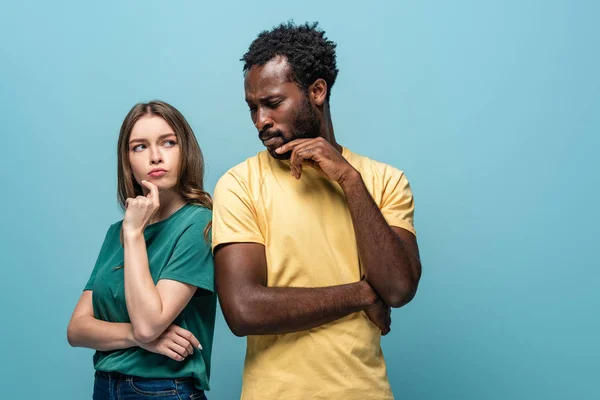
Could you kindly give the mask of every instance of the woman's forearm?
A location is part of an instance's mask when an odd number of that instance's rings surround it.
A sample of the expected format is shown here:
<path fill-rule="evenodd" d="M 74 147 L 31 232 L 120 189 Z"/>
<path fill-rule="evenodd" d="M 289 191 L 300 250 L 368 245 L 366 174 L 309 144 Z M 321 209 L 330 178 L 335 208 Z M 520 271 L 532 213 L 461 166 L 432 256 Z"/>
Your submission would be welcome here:
<path fill-rule="evenodd" d="M 141 342 L 148 342 L 153 340 L 161 334 L 166 327 L 161 325 L 163 310 L 163 306 L 161 297 L 149 271 L 147 251 L 143 233 L 133 234 L 124 233 L 124 237 L 125 293 L 127 308 L 132 325 L 134 338 Z"/>
<path fill-rule="evenodd" d="M 69 324 L 67 334 L 69 345 L 76 347 L 83 347 L 101 351 L 108 351 L 128 348 L 137 346 L 133 333 L 132 326 L 130 323 L 116 323 L 103 321 L 89 316 L 81 316 L 72 320 Z"/>

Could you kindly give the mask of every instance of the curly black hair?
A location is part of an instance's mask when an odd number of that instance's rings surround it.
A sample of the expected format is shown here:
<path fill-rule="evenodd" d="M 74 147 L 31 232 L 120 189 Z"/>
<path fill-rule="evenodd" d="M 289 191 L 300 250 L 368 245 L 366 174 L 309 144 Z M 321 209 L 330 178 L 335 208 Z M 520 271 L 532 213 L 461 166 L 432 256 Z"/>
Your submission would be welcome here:
<path fill-rule="evenodd" d="M 325 32 L 318 27 L 318 22 L 295 25 L 293 21 L 289 21 L 273 28 L 271 31 L 262 31 L 251 44 L 249 48 L 240 61 L 244 62 L 243 70 L 245 74 L 255 65 L 261 66 L 278 56 L 285 56 L 293 72 L 290 80 L 297 83 L 302 90 L 307 91 L 309 86 L 317 79 L 322 78 L 327 84 L 328 89 L 326 98 L 329 102 L 330 94 L 338 73 L 335 50 L 337 44 L 325 38 Z"/>

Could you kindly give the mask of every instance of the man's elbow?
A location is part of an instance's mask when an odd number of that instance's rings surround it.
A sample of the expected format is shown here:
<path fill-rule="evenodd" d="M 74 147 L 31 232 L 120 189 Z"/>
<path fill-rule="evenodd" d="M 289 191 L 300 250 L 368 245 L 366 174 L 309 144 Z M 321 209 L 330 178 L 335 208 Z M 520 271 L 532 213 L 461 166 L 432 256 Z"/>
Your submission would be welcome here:
<path fill-rule="evenodd" d="M 243 321 L 235 320 L 229 321 L 228 319 L 228 325 L 231 331 L 235 336 L 239 337 L 243 337 L 247 336 L 251 334 L 251 329 L 249 325 Z"/>
<path fill-rule="evenodd" d="M 400 285 L 392 290 L 384 296 L 382 298 L 386 304 L 393 308 L 398 308 L 403 306 L 407 304 L 415 297 L 419 283 L 411 282 Z"/>
<path fill-rule="evenodd" d="M 417 261 L 416 264 L 412 264 L 412 268 L 409 273 L 403 279 L 399 279 L 391 285 L 387 286 L 388 290 L 381 294 L 382 299 L 392 308 L 399 308 L 409 303 L 415 297 L 418 287 L 421 275 L 422 268 L 420 262 Z"/>
<path fill-rule="evenodd" d="M 257 324 L 253 317 L 252 307 L 246 302 L 242 301 L 236 304 L 233 304 L 228 307 L 223 307 L 223 314 L 228 325 L 233 334 L 238 337 L 242 337 L 258 333 L 256 331 Z"/>

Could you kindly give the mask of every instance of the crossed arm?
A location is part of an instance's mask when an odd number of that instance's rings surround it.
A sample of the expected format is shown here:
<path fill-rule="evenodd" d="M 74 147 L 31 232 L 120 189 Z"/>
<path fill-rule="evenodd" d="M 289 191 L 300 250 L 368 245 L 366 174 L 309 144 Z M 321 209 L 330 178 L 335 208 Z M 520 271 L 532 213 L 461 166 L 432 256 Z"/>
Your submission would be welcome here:
<path fill-rule="evenodd" d="M 175 315 L 171 320 L 161 322 L 168 325 L 153 340 L 137 337 L 132 323 L 124 323 L 108 322 L 95 318 L 92 301 L 93 291 L 87 290 L 82 294 L 69 323 L 67 330 L 67 337 L 70 345 L 76 347 L 83 347 L 101 351 L 108 351 L 124 349 L 132 347 L 140 347 L 152 352 L 162 354 L 172 359 L 181 361 L 193 353 L 195 348 L 201 349 L 200 343 L 192 333 L 171 323 L 179 313 L 177 307 L 170 308 Z M 184 297 L 188 285 L 176 281 L 166 280 L 160 280 L 156 286 L 158 292 L 180 293 Z M 167 300 L 166 304 L 174 304 Z"/>
<path fill-rule="evenodd" d="M 417 242 L 413 233 L 402 228 L 389 225 L 368 191 L 359 172 L 351 166 L 333 146 L 322 138 L 291 141 L 276 151 L 283 153 L 291 151 L 291 174 L 299 180 L 303 166 L 315 168 L 330 180 L 338 182 L 345 193 L 355 231 L 359 253 L 366 279 L 351 284 L 318 288 L 267 287 L 266 261 L 264 245 L 256 243 L 229 243 L 218 246 L 215 250 L 215 265 L 216 281 L 220 301 L 227 323 L 236 335 L 282 334 L 317 327 L 363 309 L 385 335 L 389 330 L 390 307 L 400 307 L 408 303 L 415 295 L 421 273 L 421 267 Z"/>
<path fill-rule="evenodd" d="M 400 307 L 408 303 L 415 295 L 421 275 L 421 266 L 417 241 L 413 233 L 399 227 L 390 227 L 379 208 L 368 191 L 360 173 L 345 159 L 337 148 L 320 136 L 315 139 L 301 139 L 292 141 L 275 150 L 279 153 L 291 152 L 290 161 L 291 173 L 299 180 L 303 166 L 312 167 L 329 179 L 338 183 L 345 193 L 355 232 L 360 257 L 367 280 L 384 302 L 392 307 Z"/>
<path fill-rule="evenodd" d="M 136 346 L 180 360 L 193 353 L 193 349 L 200 346 L 197 339 L 188 331 L 171 324 L 182 311 L 197 290 L 196 286 L 169 279 L 161 279 L 155 285 L 149 270 L 147 250 L 143 232 L 150 218 L 158 207 L 158 194 L 155 187 L 151 187 L 147 197 L 141 196 L 135 199 L 128 199 L 128 206 L 123 224 L 124 270 L 126 304 L 131 323 L 117 323 L 98 320 L 94 315 L 92 299 L 92 291 L 84 291 L 75 309 L 67 329 L 68 342 L 73 346 L 90 348 L 103 351 L 122 349 Z"/>
<path fill-rule="evenodd" d="M 380 329 L 385 336 L 390 330 L 390 308 L 375 291 L 367 280 L 343 285 L 317 288 L 267 287 L 267 268 L 264 245 L 256 243 L 229 243 L 217 247 L 215 251 L 215 268 L 217 289 L 221 306 L 226 320 L 233 333 L 238 336 L 269 334 L 282 334 L 304 330 L 323 325 L 355 312 L 365 311 L 367 315 Z M 413 297 L 417 287 L 415 282 L 414 288 L 410 285 L 397 297 L 406 303 Z M 400 228 L 389 228 L 394 236 L 398 232 L 409 240 L 415 236 L 411 233 Z M 394 293 L 394 288 L 386 284 L 387 293 Z M 385 279 L 384 275 L 374 275 L 378 278 Z"/>
<path fill-rule="evenodd" d="M 406 229 L 389 226 L 363 183 L 361 176 L 358 174 L 346 181 L 342 186 L 345 191 L 352 219 L 359 252 L 366 278 L 385 303 L 396 308 L 404 305 L 411 301 L 416 293 L 421 274 L 421 266 L 418 247 L 415 235 Z"/>
<path fill-rule="evenodd" d="M 372 314 L 371 318 L 376 320 L 383 332 L 389 331 L 389 325 L 382 314 L 388 312 L 378 301 L 377 296 L 366 281 L 337 286 L 317 288 L 267 287 L 266 259 L 264 245 L 256 243 L 232 243 L 219 246 L 215 252 L 215 264 L 216 282 L 221 306 L 226 320 L 233 333 L 238 336 L 268 334 L 280 334 L 300 331 L 322 325 L 358 311 L 365 310 Z"/>

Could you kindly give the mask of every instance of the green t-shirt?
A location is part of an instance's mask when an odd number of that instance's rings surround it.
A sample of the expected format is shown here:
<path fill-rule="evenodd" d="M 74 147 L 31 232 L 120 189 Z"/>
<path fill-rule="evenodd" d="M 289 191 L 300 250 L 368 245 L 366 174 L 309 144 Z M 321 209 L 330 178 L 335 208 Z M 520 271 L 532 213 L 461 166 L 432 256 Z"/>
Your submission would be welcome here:
<path fill-rule="evenodd" d="M 204 230 L 212 217 L 211 211 L 203 207 L 187 204 L 164 220 L 147 226 L 144 232 L 148 255 L 150 272 L 155 284 L 161 279 L 175 280 L 198 287 L 196 294 L 173 323 L 193 333 L 200 342 L 204 350 L 197 350 L 183 361 L 175 361 L 163 355 L 152 353 L 138 347 L 112 351 L 96 351 L 94 358 L 94 366 L 97 371 L 114 372 L 147 378 L 176 378 L 193 377 L 197 388 L 204 390 L 209 390 L 210 363 L 214 329 L 216 306 L 216 296 L 214 288 L 214 267 L 209 238 L 207 242 L 204 238 Z M 104 321 L 130 323 L 125 300 L 124 281 L 124 268 L 117 268 L 124 265 L 124 253 L 120 238 L 122 220 L 109 228 L 93 271 L 84 290 L 93 290 L 93 305 L 95 317 Z"/>

